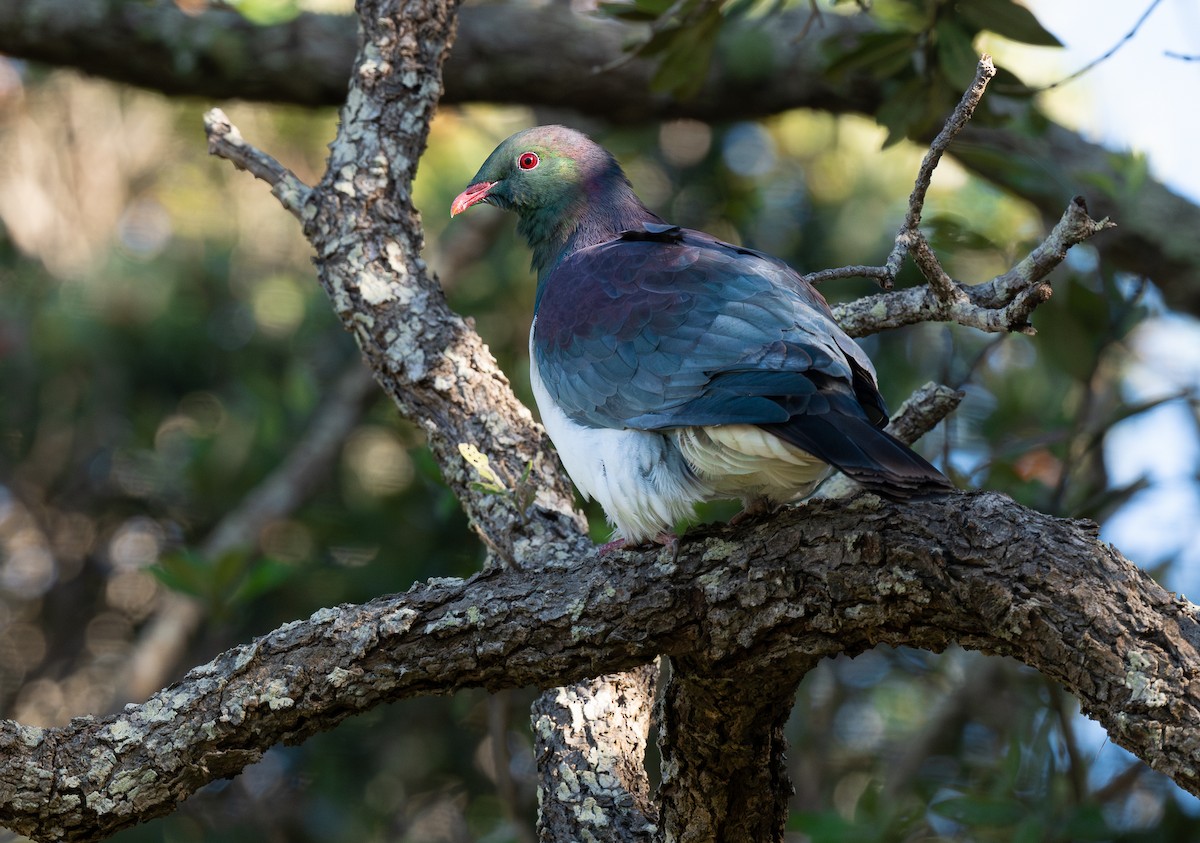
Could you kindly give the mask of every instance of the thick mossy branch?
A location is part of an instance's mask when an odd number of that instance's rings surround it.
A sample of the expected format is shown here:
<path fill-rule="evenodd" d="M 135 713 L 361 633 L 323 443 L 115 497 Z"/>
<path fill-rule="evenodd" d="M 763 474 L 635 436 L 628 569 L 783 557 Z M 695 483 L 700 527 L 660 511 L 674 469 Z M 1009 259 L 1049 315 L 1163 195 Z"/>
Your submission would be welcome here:
<path fill-rule="evenodd" d="M 1166 591 L 1097 537 L 1094 524 L 1050 518 L 996 494 L 976 493 L 900 507 L 865 495 L 848 502 L 819 502 L 783 512 L 748 530 L 721 529 L 689 535 L 675 562 L 668 551 L 580 558 L 548 545 L 523 562 L 529 572 L 492 569 L 467 580 L 440 579 L 367 604 L 326 609 L 224 654 L 148 700 L 111 718 L 81 718 L 62 728 L 38 730 L 7 721 L 0 730 L 0 823 L 37 840 L 92 840 L 164 812 L 209 781 L 235 774 L 278 741 L 297 741 L 386 701 L 471 687 L 552 687 L 649 663 L 659 652 L 685 658 L 692 674 L 756 662 L 763 687 L 795 675 L 794 653 L 809 659 L 862 651 L 882 642 L 939 651 L 953 641 L 988 653 L 1013 656 L 1063 684 L 1113 738 L 1192 793 L 1200 793 L 1200 712 L 1200 623 L 1196 607 Z"/>

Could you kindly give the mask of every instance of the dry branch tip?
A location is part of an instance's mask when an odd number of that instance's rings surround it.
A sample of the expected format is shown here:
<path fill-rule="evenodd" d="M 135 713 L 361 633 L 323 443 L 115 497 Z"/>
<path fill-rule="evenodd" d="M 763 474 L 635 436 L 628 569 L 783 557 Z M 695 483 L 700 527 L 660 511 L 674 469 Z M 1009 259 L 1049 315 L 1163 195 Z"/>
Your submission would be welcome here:
<path fill-rule="evenodd" d="M 237 128 L 220 108 L 212 108 L 203 117 L 209 153 L 228 160 L 239 170 L 246 170 L 259 179 L 271 185 L 271 191 L 285 208 L 299 219 L 302 211 L 313 195 L 312 189 L 271 156 L 246 142 Z"/>

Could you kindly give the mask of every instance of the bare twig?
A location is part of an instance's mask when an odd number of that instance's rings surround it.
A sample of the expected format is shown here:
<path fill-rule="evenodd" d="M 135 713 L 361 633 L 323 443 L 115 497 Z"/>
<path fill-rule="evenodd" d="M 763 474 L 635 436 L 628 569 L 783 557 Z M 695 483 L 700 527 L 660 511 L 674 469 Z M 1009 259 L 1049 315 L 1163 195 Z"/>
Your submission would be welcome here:
<path fill-rule="evenodd" d="M 824 17 L 818 4 L 817 0 L 809 0 L 810 13 L 799 32 L 795 37 L 794 41 L 800 41 L 809 33 L 814 23 L 824 28 L 825 24 Z"/>
<path fill-rule="evenodd" d="M 947 305 L 961 305 L 966 303 L 967 297 L 965 293 L 944 270 L 924 235 L 919 229 L 914 229 L 911 233 L 910 253 L 938 300 Z"/>
<path fill-rule="evenodd" d="M 1129 764 L 1102 786 L 1093 791 L 1090 795 L 1090 800 L 1097 805 L 1109 805 L 1125 797 L 1134 786 L 1149 769 L 1143 761 L 1138 760 Z"/>
<path fill-rule="evenodd" d="M 1068 248 L 1113 225 L 1105 220 L 1095 224 L 1088 218 L 1083 200 L 1077 197 L 1049 237 L 1022 262 L 988 284 L 970 288 L 955 281 L 946 272 L 919 227 L 924 205 L 935 169 L 954 138 L 967 125 L 996 70 L 989 55 L 981 56 L 974 80 L 930 146 L 919 168 L 903 222 L 884 266 L 850 266 L 811 273 L 803 277 L 814 284 L 837 278 L 860 277 L 874 278 L 884 290 L 891 290 L 907 252 L 928 282 L 927 286 L 860 300 L 838 308 L 835 312 L 844 329 L 855 336 L 922 321 L 952 321 L 986 331 L 1016 331 L 1034 333 L 1028 321 L 1033 311 L 1051 296 L 1051 287 L 1040 281 L 1060 262 Z"/>
<path fill-rule="evenodd" d="M 918 389 L 897 409 L 885 429 L 905 443 L 912 444 L 935 427 L 938 423 L 956 409 L 965 396 L 963 392 L 943 385 L 930 382 Z"/>
<path fill-rule="evenodd" d="M 834 308 L 835 317 L 850 336 L 864 336 L 884 330 L 925 321 L 951 321 L 987 332 L 1013 331 L 1029 334 L 1035 333 L 1028 321 L 1033 310 L 1051 296 L 1051 288 L 1044 280 L 1061 262 L 1070 248 L 1115 225 L 1107 219 L 1096 221 L 1089 216 L 1082 197 L 1075 197 L 1049 235 L 1025 258 L 1004 274 L 978 285 L 956 285 L 965 295 L 965 299 L 947 304 L 927 286 L 894 291 L 863 298 Z"/>
<path fill-rule="evenodd" d="M 852 265 L 851 266 L 837 267 L 808 273 L 802 276 L 804 280 L 815 285 L 828 281 L 850 278 L 867 278 L 875 280 L 883 289 L 890 289 L 892 285 L 892 275 L 886 267 L 880 266 Z"/>
<path fill-rule="evenodd" d="M 883 266 L 849 266 L 807 274 L 804 278 L 814 284 L 837 278 L 862 277 L 875 279 L 885 290 L 891 290 L 906 252 L 927 280 L 927 285 L 858 300 L 835 308 L 835 314 L 844 329 L 853 336 L 861 336 L 890 328 L 927 321 L 950 321 L 989 332 L 1012 331 L 1030 334 L 1035 333 L 1028 320 L 1035 309 L 1050 298 L 1052 289 L 1043 279 L 1061 262 L 1069 248 L 1114 225 L 1107 220 L 1091 221 L 1082 197 L 1076 197 L 1046 240 L 1009 271 L 987 283 L 973 286 L 959 284 L 946 273 L 919 226 L 933 172 L 955 136 L 966 126 L 996 71 L 990 57 L 984 54 L 980 60 L 974 81 L 930 146 L 919 169 L 903 223 L 895 239 L 894 246 Z"/>
<path fill-rule="evenodd" d="M 215 108 L 204 114 L 204 126 L 208 140 L 210 153 L 230 161 L 239 169 L 245 170 L 270 185 L 272 193 L 288 211 L 298 218 L 302 218 L 302 212 L 312 194 L 312 189 L 271 156 L 246 143 L 240 133 L 221 109 Z"/>
<path fill-rule="evenodd" d="M 984 53 L 980 58 L 973 81 L 931 144 L 922 161 L 909 200 L 904 222 L 896 236 L 893 247 L 882 267 L 851 267 L 805 276 L 813 283 L 840 277 L 868 277 L 876 279 L 884 290 L 891 290 L 901 267 L 904 254 L 910 252 L 935 291 L 944 302 L 953 302 L 957 297 L 954 284 L 941 268 L 919 229 L 924 204 L 934 171 L 952 141 L 970 120 L 996 70 L 990 56 Z"/>
<path fill-rule="evenodd" d="M 924 156 L 909 201 L 908 211 L 901 231 L 915 231 L 919 225 L 925 199 L 934 171 L 951 142 L 969 121 L 982 98 L 988 82 L 994 77 L 996 71 L 990 55 L 985 54 L 980 57 L 974 79 Z M 893 263 L 890 256 L 888 264 Z"/>
<path fill-rule="evenodd" d="M 1056 682 L 1042 679 L 1050 698 L 1052 709 L 1059 722 L 1059 729 L 1067 756 L 1068 765 L 1067 776 L 1070 783 L 1073 803 L 1077 805 L 1083 803 L 1088 795 L 1087 775 L 1088 771 L 1075 733 L 1074 720 L 1078 713 L 1073 701 Z"/>

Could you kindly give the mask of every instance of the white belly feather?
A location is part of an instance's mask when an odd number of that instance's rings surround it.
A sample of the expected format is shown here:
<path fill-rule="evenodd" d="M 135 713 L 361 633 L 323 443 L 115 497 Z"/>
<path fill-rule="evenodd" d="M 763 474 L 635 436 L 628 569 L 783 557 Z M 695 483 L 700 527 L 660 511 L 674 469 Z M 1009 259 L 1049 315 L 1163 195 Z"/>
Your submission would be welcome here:
<path fill-rule="evenodd" d="M 694 503 L 707 498 L 706 490 L 698 483 L 669 439 L 660 433 L 626 429 L 589 428 L 570 419 L 550 397 L 539 374 L 535 357 L 531 354 L 530 372 L 532 388 L 544 425 L 571 479 L 586 498 L 596 498 L 621 537 L 635 544 L 649 540 L 670 529 L 678 521 L 692 516 Z"/>
<path fill-rule="evenodd" d="M 570 477 L 585 497 L 597 499 L 619 536 L 634 544 L 651 540 L 694 514 L 694 504 L 705 500 L 739 498 L 747 501 L 764 498 L 781 503 L 809 493 L 830 471 L 825 463 L 755 426 L 742 424 L 651 431 L 586 427 L 569 418 L 548 394 L 539 374 L 530 331 L 530 372 L 532 389 L 544 425 Z"/>
<path fill-rule="evenodd" d="M 672 431 L 673 439 L 693 470 L 712 490 L 712 498 L 767 498 L 776 502 L 785 502 L 808 494 L 831 472 L 828 464 L 755 425 L 744 423 L 702 427 L 679 428 Z"/>

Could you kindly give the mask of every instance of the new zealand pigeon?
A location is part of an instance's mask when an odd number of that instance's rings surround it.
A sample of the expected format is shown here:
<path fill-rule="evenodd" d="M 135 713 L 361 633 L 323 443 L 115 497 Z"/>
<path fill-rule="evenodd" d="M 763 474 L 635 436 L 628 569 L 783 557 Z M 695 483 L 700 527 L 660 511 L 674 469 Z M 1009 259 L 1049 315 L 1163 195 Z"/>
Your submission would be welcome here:
<path fill-rule="evenodd" d="M 586 497 L 597 499 L 623 542 L 670 541 L 673 524 L 694 514 L 695 502 L 740 497 L 750 513 L 809 494 L 835 467 L 872 491 L 895 500 L 941 493 L 954 488 L 938 470 L 882 429 L 888 418 L 870 359 L 835 322 L 823 296 L 784 262 L 760 252 L 728 244 L 702 232 L 670 225 L 643 206 L 613 155 L 579 132 L 560 125 L 523 130 L 500 143 L 450 208 L 453 216 L 480 202 L 518 212 L 518 230 L 529 243 L 538 280 L 530 342 L 532 387 L 544 425 L 572 479 Z"/>

